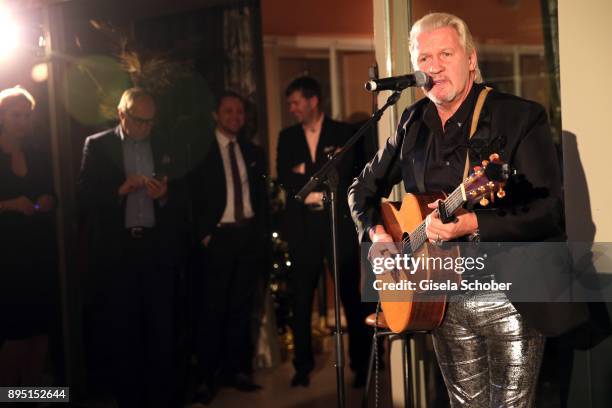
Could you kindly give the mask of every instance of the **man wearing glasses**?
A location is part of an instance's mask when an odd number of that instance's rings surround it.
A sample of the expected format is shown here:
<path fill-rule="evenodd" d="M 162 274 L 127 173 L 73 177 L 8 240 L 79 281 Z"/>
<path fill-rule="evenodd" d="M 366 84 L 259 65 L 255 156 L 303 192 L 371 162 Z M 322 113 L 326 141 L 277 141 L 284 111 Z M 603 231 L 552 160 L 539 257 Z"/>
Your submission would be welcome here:
<path fill-rule="evenodd" d="M 172 299 L 174 279 L 169 264 L 168 238 L 171 234 L 171 212 L 176 198 L 170 192 L 167 174 L 164 167 L 170 163 L 169 157 L 151 135 L 156 108 L 153 97 L 144 90 L 132 87 L 124 92 L 118 106 L 119 126 L 86 138 L 78 184 L 79 204 L 91 218 L 90 260 L 94 292 L 92 311 L 93 327 L 91 368 L 94 386 L 109 386 L 120 407 L 165 407 L 171 405 L 173 369 L 173 346 Z"/>

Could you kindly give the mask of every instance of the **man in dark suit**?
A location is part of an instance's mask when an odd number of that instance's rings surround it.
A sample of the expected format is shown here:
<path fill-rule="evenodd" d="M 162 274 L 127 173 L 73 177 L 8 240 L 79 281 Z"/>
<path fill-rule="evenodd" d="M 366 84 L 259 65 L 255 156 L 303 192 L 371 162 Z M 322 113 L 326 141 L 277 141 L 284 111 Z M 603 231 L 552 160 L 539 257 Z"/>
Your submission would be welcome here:
<path fill-rule="evenodd" d="M 426 230 L 429 240 L 436 243 L 467 238 L 475 242 L 564 241 L 560 172 L 545 111 L 540 105 L 514 96 L 487 90 L 482 84 L 474 41 L 464 21 L 447 13 L 431 13 L 413 24 L 410 39 L 410 48 L 413 67 L 431 76 L 432 84 L 423 89 L 427 96 L 406 109 L 401 118 L 396 132 L 365 168 L 349 190 L 351 210 L 362 240 L 374 242 L 371 258 L 393 256 L 399 251 L 381 221 L 380 199 L 389 195 L 393 186 L 402 181 L 407 192 L 443 191 L 449 193 L 463 181 L 467 154 L 473 167 L 496 152 L 519 173 L 507 182 L 505 199 L 497 198 L 492 208 L 461 209 L 454 222 L 443 223 L 437 210 L 429 215 Z M 581 306 L 558 303 L 512 303 L 505 292 L 463 291 L 450 296 L 443 324 L 433 331 L 435 351 L 448 391 L 452 407 L 518 406 L 525 407 L 533 406 L 545 335 L 556 335 L 581 323 L 587 315 Z M 511 282 L 513 286 L 551 287 L 557 276 L 566 275 L 567 258 L 559 251 L 556 265 L 549 250 L 536 256 L 517 255 L 514 247 L 494 268 L 487 268 L 487 279 L 493 271 L 498 282 Z M 527 278 L 517 266 L 522 260 L 526 264 L 540 263 Z M 477 115 L 480 95 L 484 100 L 479 117 Z M 478 124 L 470 139 L 471 123 Z M 475 278 L 464 274 L 464 281 Z"/>
<path fill-rule="evenodd" d="M 170 156 L 162 150 L 157 140 L 151 134 L 155 113 L 155 101 L 145 90 L 133 88 L 125 91 L 118 106 L 119 126 L 89 137 L 85 141 L 81 169 L 78 181 L 78 198 L 83 210 L 89 214 L 92 232 L 90 261 L 93 280 L 94 295 L 92 302 L 95 308 L 92 338 L 94 349 L 91 365 L 92 379 L 110 385 L 120 407 L 170 407 L 174 391 L 173 330 L 173 272 L 168 266 L 172 256 L 169 250 L 173 227 L 173 207 L 176 203 L 164 169 L 170 163 Z"/>
<path fill-rule="evenodd" d="M 260 388 L 252 379 L 253 342 L 250 325 L 256 285 L 260 282 L 264 264 L 268 256 L 268 207 L 266 163 L 262 149 L 239 136 L 245 123 L 245 103 L 241 96 L 233 92 L 227 91 L 219 97 L 213 116 L 216 122 L 215 137 L 205 158 L 195 169 L 190 180 L 197 241 L 200 245 L 204 262 L 203 279 L 203 289 L 200 293 L 200 316 L 198 326 L 198 358 L 202 383 L 194 399 L 201 402 L 209 402 L 217 385 L 229 385 L 246 392 L 255 391 Z"/>
<path fill-rule="evenodd" d="M 315 368 L 311 340 L 311 316 L 313 295 L 322 271 L 324 258 L 331 270 L 332 262 L 332 247 L 330 222 L 328 212 L 324 207 L 322 190 L 311 192 L 302 204 L 292 198 L 327 160 L 327 156 L 341 147 L 352 136 L 348 125 L 332 120 L 320 110 L 321 92 L 319 84 L 313 78 L 303 77 L 293 81 L 286 90 L 289 109 L 299 123 L 280 132 L 278 143 L 277 166 L 278 180 L 287 193 L 287 200 L 283 223 L 284 227 L 283 233 L 288 242 L 293 271 L 290 278 L 293 305 L 294 365 L 296 372 L 291 382 L 292 386 L 309 386 L 309 373 Z M 356 375 L 354 386 L 364 385 L 368 352 L 369 337 L 364 321 L 366 312 L 360 300 L 360 278 L 356 235 L 349 213 L 346 198 L 346 192 L 354 173 L 354 154 L 348 151 L 343 157 L 338 168 L 339 177 L 338 200 L 338 230 L 339 234 L 338 259 L 340 282 L 339 290 L 348 323 L 350 365 Z"/>

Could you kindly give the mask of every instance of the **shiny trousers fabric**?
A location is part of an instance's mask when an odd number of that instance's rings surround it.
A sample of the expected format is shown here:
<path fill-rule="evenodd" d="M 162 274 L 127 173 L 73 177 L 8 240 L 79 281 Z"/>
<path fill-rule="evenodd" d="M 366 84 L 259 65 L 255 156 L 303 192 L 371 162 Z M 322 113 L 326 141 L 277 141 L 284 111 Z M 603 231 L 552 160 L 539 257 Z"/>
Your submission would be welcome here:
<path fill-rule="evenodd" d="M 467 292 L 459 294 L 452 295 L 448 304 L 445 319 L 442 325 L 433 332 L 434 345 L 437 358 L 449 395 L 451 407 L 474 408 L 497 408 L 506 407 L 521 408 L 534 406 L 537 382 L 545 343 L 545 337 L 527 324 L 502 292 L 485 293 Z"/>

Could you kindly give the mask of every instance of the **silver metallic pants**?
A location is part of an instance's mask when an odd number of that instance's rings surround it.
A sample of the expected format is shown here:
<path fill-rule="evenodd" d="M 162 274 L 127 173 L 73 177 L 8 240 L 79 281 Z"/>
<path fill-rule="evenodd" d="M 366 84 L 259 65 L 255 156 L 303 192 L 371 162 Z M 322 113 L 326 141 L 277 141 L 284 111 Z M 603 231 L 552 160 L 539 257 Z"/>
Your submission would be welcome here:
<path fill-rule="evenodd" d="M 453 295 L 448 304 L 445 319 L 442 325 L 433 332 L 435 352 L 449 393 L 451 407 L 490 408 L 512 407 L 516 408 L 533 407 L 535 398 L 536 386 L 545 343 L 545 337 L 527 325 L 511 303 L 502 292 L 486 293 L 467 292 Z"/>

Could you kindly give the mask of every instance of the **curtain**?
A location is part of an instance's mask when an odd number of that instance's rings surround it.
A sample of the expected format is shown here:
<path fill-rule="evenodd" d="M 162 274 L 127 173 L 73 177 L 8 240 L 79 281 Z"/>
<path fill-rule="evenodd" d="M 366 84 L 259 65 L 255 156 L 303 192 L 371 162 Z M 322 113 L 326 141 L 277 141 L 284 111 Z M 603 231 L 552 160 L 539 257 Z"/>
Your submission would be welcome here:
<path fill-rule="evenodd" d="M 560 81 L 559 45 L 558 28 L 557 0 L 541 0 L 541 9 L 544 44 L 549 75 L 550 102 L 548 107 L 548 111 L 551 124 L 553 139 L 558 145 L 561 141 L 560 137 L 561 133 Z"/>
<path fill-rule="evenodd" d="M 247 104 L 247 121 L 244 131 L 244 136 L 256 144 L 265 145 L 267 140 L 262 135 L 265 128 L 265 102 L 262 69 L 263 64 L 261 46 L 261 33 L 258 25 L 259 9 L 257 1 L 249 1 L 224 10 L 224 50 L 225 54 L 224 75 L 226 89 L 232 90 L 245 97 Z"/>

